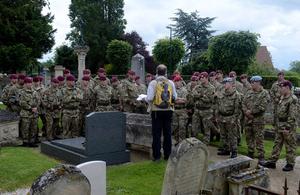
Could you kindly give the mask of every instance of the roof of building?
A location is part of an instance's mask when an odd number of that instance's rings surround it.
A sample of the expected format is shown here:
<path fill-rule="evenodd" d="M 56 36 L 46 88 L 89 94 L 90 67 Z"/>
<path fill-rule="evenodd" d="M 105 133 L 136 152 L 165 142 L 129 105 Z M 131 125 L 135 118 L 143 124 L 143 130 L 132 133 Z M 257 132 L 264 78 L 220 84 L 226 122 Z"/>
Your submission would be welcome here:
<path fill-rule="evenodd" d="M 259 64 L 261 68 L 262 67 L 263 68 L 262 64 L 263 64 L 266 59 L 268 61 L 266 62 L 270 65 L 267 67 L 272 68 L 274 68 L 272 61 L 266 46 L 260 46 L 259 50 L 257 52 L 256 57 L 256 61 L 253 61 Z"/>

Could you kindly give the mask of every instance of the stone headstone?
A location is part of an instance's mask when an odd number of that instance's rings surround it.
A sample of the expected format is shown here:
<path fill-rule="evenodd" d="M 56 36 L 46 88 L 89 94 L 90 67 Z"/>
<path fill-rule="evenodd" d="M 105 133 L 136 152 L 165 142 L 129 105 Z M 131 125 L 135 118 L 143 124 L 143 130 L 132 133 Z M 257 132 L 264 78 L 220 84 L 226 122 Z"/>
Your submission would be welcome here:
<path fill-rule="evenodd" d="M 76 194 L 85 195 L 91 195 L 91 187 L 90 183 L 88 179 L 76 166 L 64 164 L 50 169 L 45 172 L 38 178 L 33 183 L 29 192 L 30 195 L 72 195 Z"/>
<path fill-rule="evenodd" d="M 197 139 L 195 138 L 188 138 L 179 143 L 173 150 L 169 158 L 165 173 L 162 192 L 163 195 L 188 194 L 199 194 L 203 188 L 204 183 L 206 178 L 206 174 L 209 162 L 209 152 L 207 146 Z"/>
<path fill-rule="evenodd" d="M 0 109 L 0 142 L 2 142 L 2 146 L 14 146 L 21 145 L 23 140 L 19 139 L 19 130 L 20 116 L 12 112 L 8 112 L 10 111 Z"/>
<path fill-rule="evenodd" d="M 91 195 L 105 195 L 106 193 L 106 163 L 103 161 L 91 161 L 89 162 L 84 163 L 77 165 L 77 166 L 88 179 L 91 185 Z"/>
<path fill-rule="evenodd" d="M 141 83 L 145 83 L 145 60 L 143 56 L 138 53 L 139 54 L 137 54 L 132 57 L 131 66 L 131 70 L 134 70 L 136 74 L 136 76 L 140 76 L 141 80 Z"/>

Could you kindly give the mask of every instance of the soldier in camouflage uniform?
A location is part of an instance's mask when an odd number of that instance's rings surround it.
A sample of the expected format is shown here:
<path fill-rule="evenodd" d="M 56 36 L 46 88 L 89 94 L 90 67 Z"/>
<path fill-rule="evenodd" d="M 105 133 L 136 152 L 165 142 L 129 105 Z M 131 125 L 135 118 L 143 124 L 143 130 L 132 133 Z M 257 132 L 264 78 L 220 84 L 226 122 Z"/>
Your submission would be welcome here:
<path fill-rule="evenodd" d="M 131 70 L 127 73 L 129 73 L 128 79 L 123 83 L 121 92 L 122 92 L 121 96 L 122 96 L 124 111 L 127 112 L 135 112 L 136 107 L 140 107 L 138 106 L 142 103 L 136 100 L 138 97 L 139 93 L 134 81 L 135 75 L 135 71 Z"/>
<path fill-rule="evenodd" d="M 71 129 L 71 138 L 75 138 L 79 136 L 79 106 L 83 98 L 82 94 L 80 89 L 74 86 L 75 82 L 75 77 L 72 75 L 68 75 L 66 79 L 67 79 L 67 87 L 63 88 L 61 92 L 62 98 L 63 109 L 62 113 L 63 113 L 62 117 L 63 135 L 63 139 L 68 139 L 69 137 L 70 127 Z"/>
<path fill-rule="evenodd" d="M 94 87 L 97 87 L 95 86 L 100 85 L 100 76 L 105 76 L 105 69 L 101 68 L 99 68 L 98 71 L 98 75 L 95 77 L 93 81 L 94 81 Z M 106 85 L 109 86 L 110 85 L 110 81 L 107 77 L 106 79 Z"/>
<path fill-rule="evenodd" d="M 19 100 L 20 92 L 24 87 L 24 79 L 27 77 L 23 74 L 21 74 L 18 76 L 19 80 L 18 83 L 17 83 L 13 86 L 9 92 L 8 96 L 9 98 L 9 105 L 11 105 L 12 112 L 13 112 L 19 115 L 21 110 L 21 108 L 19 104 Z"/>
<path fill-rule="evenodd" d="M 7 106 L 6 109 L 8 111 L 12 112 L 11 105 L 9 102 L 10 96 L 9 97 L 9 92 L 13 86 L 17 83 L 18 79 L 18 76 L 15 74 L 11 74 L 10 77 L 10 83 L 7 85 L 5 87 L 2 92 L 2 100 L 3 104 Z"/>
<path fill-rule="evenodd" d="M 186 107 L 187 98 L 188 94 L 187 90 L 182 85 L 182 79 L 180 76 L 176 76 L 174 80 L 177 95 L 177 99 L 175 101 L 174 107 L 175 107 L 172 119 L 172 123 L 175 124 L 174 131 L 173 129 L 175 139 L 177 143 L 179 143 L 185 139 L 187 134 L 187 127 L 188 117 Z"/>
<path fill-rule="evenodd" d="M 216 73 L 216 79 L 221 85 L 223 81 L 223 74 L 222 70 L 217 70 Z"/>
<path fill-rule="evenodd" d="M 136 76 L 135 79 L 135 81 L 139 96 L 141 94 L 145 94 L 146 96 L 147 92 L 147 87 L 143 84 L 141 84 L 141 80 L 139 76 Z M 142 103 L 141 101 L 138 108 L 137 106 L 135 111 L 136 113 L 147 114 L 147 109 L 148 105 L 147 103 L 142 101 Z"/>
<path fill-rule="evenodd" d="M 242 74 L 244 75 L 240 75 L 242 76 L 240 77 L 243 85 L 243 95 L 247 93 L 252 90 L 251 84 L 249 83 L 247 79 L 247 75 L 246 74 Z"/>
<path fill-rule="evenodd" d="M 264 114 L 268 106 L 269 102 L 269 94 L 261 85 L 262 78 L 259 76 L 255 76 L 250 79 L 252 88 L 253 90 L 246 94 L 243 98 L 242 105 L 242 109 L 245 115 L 246 115 L 245 120 L 245 133 L 246 141 L 248 148 L 248 157 L 254 158 L 255 144 L 258 154 L 259 160 L 259 164 L 262 164 L 264 161 L 265 152 L 264 147 L 264 131 L 265 119 Z"/>
<path fill-rule="evenodd" d="M 275 137 L 274 146 L 270 157 L 269 158 L 268 162 L 262 165 L 269 168 L 276 168 L 276 163 L 282 150 L 283 144 L 285 144 L 286 150 L 286 159 L 287 163 L 283 170 L 284 171 L 292 171 L 295 164 L 295 161 L 297 149 L 296 137 L 297 121 L 299 114 L 298 112 L 299 108 L 299 104 L 298 99 L 291 91 L 292 85 L 290 81 L 284 81 L 279 84 L 280 88 L 280 92 L 282 95 L 279 102 L 277 109 L 278 115 L 280 117 L 276 120 L 278 121 L 275 130 Z"/>
<path fill-rule="evenodd" d="M 121 85 L 118 80 L 117 77 L 113 77 L 111 81 L 112 85 L 112 94 L 111 103 L 112 109 L 110 110 L 115 111 L 122 111 L 123 109 L 123 107 L 121 95 Z"/>
<path fill-rule="evenodd" d="M 216 105 L 217 112 L 216 110 L 217 115 L 216 122 L 218 122 L 220 126 L 220 130 L 222 135 L 223 151 L 219 152 L 218 151 L 218 155 L 230 155 L 230 148 L 232 152 L 231 158 L 236 158 L 238 150 L 237 145 L 237 123 L 241 113 L 241 96 L 237 90 L 232 87 L 232 79 L 228 77 L 223 80 L 224 90 L 218 95 L 217 106 Z"/>
<path fill-rule="evenodd" d="M 146 76 L 146 81 L 145 86 L 148 88 L 149 83 L 150 85 L 152 75 L 149 73 L 147 73 Z"/>
<path fill-rule="evenodd" d="M 92 103 L 91 97 L 92 95 L 92 90 L 91 86 L 89 82 L 91 81 L 89 76 L 83 76 L 81 83 L 82 84 L 78 87 L 81 91 L 83 96 L 83 100 L 81 102 L 79 106 L 79 112 L 80 110 L 79 117 L 79 132 L 80 136 L 84 136 L 85 138 L 85 126 L 86 116 L 91 113 L 90 107 Z"/>
<path fill-rule="evenodd" d="M 179 76 L 180 76 L 180 72 L 179 71 L 174 71 L 173 74 L 174 75 L 176 76 L 174 77 Z M 182 78 L 182 85 L 185 86 L 186 86 L 186 84 L 184 80 Z"/>
<path fill-rule="evenodd" d="M 42 103 L 45 109 L 46 123 L 46 139 L 49 141 L 53 140 L 59 133 L 59 115 L 60 111 L 62 108 L 60 105 L 61 98 L 61 94 L 59 90 L 57 88 L 59 82 L 57 78 L 52 78 L 51 81 L 51 86 L 46 90 L 42 96 Z"/>
<path fill-rule="evenodd" d="M 28 147 L 37 147 L 39 146 L 35 143 L 36 131 L 37 133 L 38 117 L 38 106 L 40 103 L 40 99 L 37 92 L 31 89 L 32 85 L 32 80 L 28 78 L 24 78 L 24 86 L 25 86 L 20 92 L 19 100 L 19 104 L 21 109 L 20 113 L 21 119 L 21 127 L 22 127 L 20 132 L 23 140 L 23 146 Z"/>
<path fill-rule="evenodd" d="M 209 145 L 210 137 L 210 133 L 211 127 L 213 127 L 214 126 L 211 120 L 213 116 L 213 112 L 212 107 L 214 100 L 215 88 L 209 83 L 208 78 L 208 74 L 207 72 L 203 72 L 200 74 L 201 84 L 196 86 L 193 91 L 193 98 L 195 103 L 195 107 L 194 114 L 192 118 L 192 136 L 198 138 L 199 138 L 199 130 L 200 132 L 202 125 L 203 127 L 203 143 L 207 145 Z"/>
<path fill-rule="evenodd" d="M 107 79 L 105 75 L 101 75 L 99 78 L 100 82 L 100 85 L 98 85 L 94 88 L 93 93 L 94 98 L 96 102 L 96 107 L 95 111 L 98 112 L 111 111 L 112 108 L 111 107 L 112 89 L 108 84 L 107 86 Z"/>
<path fill-rule="evenodd" d="M 210 84 L 214 86 L 215 88 L 214 101 L 214 105 L 213 103 L 212 109 L 214 112 L 213 116 L 212 121 L 214 125 L 215 126 L 211 128 L 211 136 L 210 141 L 213 141 L 213 137 L 216 136 L 216 141 L 219 141 L 220 139 L 219 125 L 218 124 L 216 121 L 217 115 L 216 110 L 217 112 L 217 100 L 218 96 L 224 88 L 223 87 L 220 83 L 216 81 L 216 72 L 212 72 L 209 74 L 210 78 Z"/>
<path fill-rule="evenodd" d="M 86 76 L 90 78 L 89 83 L 88 81 L 88 85 L 90 89 L 94 89 L 95 85 L 95 84 L 92 77 L 91 78 L 91 73 L 90 69 L 87 69 L 83 70 L 83 77 Z M 82 81 L 80 80 L 78 80 L 76 84 L 77 88 L 78 87 L 81 85 Z"/>
<path fill-rule="evenodd" d="M 65 87 L 65 78 L 62 76 L 58 76 L 57 78 L 59 81 L 59 83 L 57 87 L 59 90 L 62 90 L 63 87 Z"/>
<path fill-rule="evenodd" d="M 67 76 L 71 75 L 70 70 L 67 69 L 66 68 L 63 72 L 65 80 L 64 79 L 65 83 L 64 81 L 64 87 L 67 87 L 68 85 L 66 80 Z"/>
<path fill-rule="evenodd" d="M 274 82 L 270 90 L 270 96 L 272 97 L 273 101 L 273 107 L 274 105 L 273 114 L 273 126 L 276 126 L 278 121 L 277 120 L 278 118 L 277 107 L 280 100 L 281 95 L 279 89 L 280 88 L 279 85 L 281 82 L 287 81 L 284 78 L 284 74 L 283 72 L 279 72 L 277 75 L 278 77 L 278 81 Z"/>
<path fill-rule="evenodd" d="M 232 87 L 236 88 L 236 89 L 242 96 L 243 92 L 243 84 L 236 80 L 237 76 L 235 71 L 231 71 L 229 74 L 229 77 L 233 79 Z M 242 131 L 242 127 L 240 119 L 239 120 L 237 123 L 237 127 L 238 131 L 237 130 L 238 136 L 237 135 L 238 143 L 237 141 L 238 146 L 241 146 Z"/>

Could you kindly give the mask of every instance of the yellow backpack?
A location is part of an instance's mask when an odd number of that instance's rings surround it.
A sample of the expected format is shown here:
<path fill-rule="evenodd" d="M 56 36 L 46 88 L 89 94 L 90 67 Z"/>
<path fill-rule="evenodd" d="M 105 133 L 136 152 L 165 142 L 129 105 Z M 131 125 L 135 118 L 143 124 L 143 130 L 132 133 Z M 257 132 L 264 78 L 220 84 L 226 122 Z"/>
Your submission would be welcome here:
<path fill-rule="evenodd" d="M 156 79 L 157 83 L 155 91 L 155 97 L 153 101 L 153 104 L 158 107 L 161 108 L 169 108 L 171 105 L 173 108 L 174 102 L 173 104 L 172 99 L 173 93 L 172 88 L 170 84 L 167 79 L 159 78 L 161 79 Z"/>

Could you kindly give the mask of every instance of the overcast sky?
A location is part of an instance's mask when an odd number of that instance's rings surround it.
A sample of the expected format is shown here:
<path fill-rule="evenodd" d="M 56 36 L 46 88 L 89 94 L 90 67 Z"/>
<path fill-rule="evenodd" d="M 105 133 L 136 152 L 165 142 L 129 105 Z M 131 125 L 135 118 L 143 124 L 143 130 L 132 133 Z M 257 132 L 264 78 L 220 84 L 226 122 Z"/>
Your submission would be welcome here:
<path fill-rule="evenodd" d="M 252 32 L 260 34 L 259 42 L 263 45 L 267 47 L 272 56 L 274 67 L 280 69 L 289 69 L 289 62 L 297 60 L 300 61 L 299 57 L 300 49 L 300 0 L 253 0 L 249 1 L 241 0 L 165 0 L 125 0 L 125 5 L 124 10 L 127 23 L 125 32 L 130 32 L 134 30 L 142 37 L 145 42 L 149 44 L 148 50 L 151 51 L 155 41 L 166 36 L 170 36 L 170 31 L 165 27 L 173 22 L 169 18 L 175 16 L 176 9 L 180 8 L 185 12 L 190 13 L 198 10 L 200 17 L 217 17 L 212 24 L 212 30 L 218 30 L 214 35 L 219 35 L 231 30 L 237 31 L 240 30 L 248 30 Z M 58 46 L 62 45 L 65 40 L 66 34 L 71 31 L 70 26 L 70 21 L 68 17 L 68 7 L 71 1 L 69 0 L 50 0 L 50 11 L 47 7 L 44 12 L 50 12 L 55 15 L 53 26 L 57 31 L 55 37 L 56 45 L 53 47 L 52 52 Z M 45 61 L 54 56 L 53 52 L 45 55 L 41 61 Z"/>

